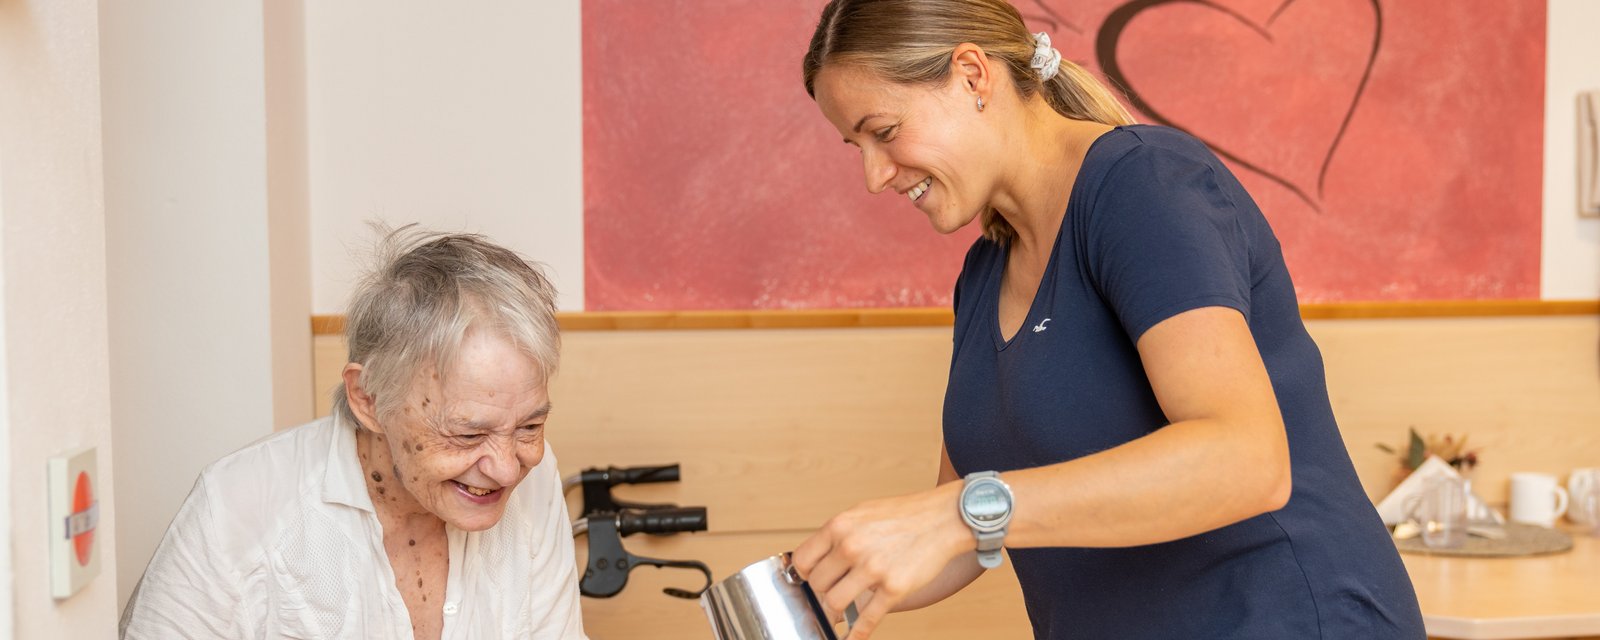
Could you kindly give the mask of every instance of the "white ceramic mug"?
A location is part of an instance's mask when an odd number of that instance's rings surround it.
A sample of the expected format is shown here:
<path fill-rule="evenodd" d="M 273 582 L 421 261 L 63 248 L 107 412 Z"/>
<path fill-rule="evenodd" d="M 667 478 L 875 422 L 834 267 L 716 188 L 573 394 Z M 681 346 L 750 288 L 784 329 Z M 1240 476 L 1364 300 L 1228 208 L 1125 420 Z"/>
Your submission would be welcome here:
<path fill-rule="evenodd" d="M 1590 511 L 1597 508 L 1600 497 L 1590 497 L 1600 495 L 1600 467 L 1574 469 L 1570 474 L 1567 483 L 1567 489 L 1573 501 L 1572 507 L 1567 514 L 1568 519 L 1578 524 L 1597 525 L 1596 516 Z M 1579 508 L 1580 503 L 1589 508 Z"/>
<path fill-rule="evenodd" d="M 1547 527 L 1553 526 L 1557 518 L 1566 512 L 1569 498 L 1567 491 L 1558 484 L 1555 476 L 1550 474 L 1525 472 L 1511 474 L 1511 521 Z"/>

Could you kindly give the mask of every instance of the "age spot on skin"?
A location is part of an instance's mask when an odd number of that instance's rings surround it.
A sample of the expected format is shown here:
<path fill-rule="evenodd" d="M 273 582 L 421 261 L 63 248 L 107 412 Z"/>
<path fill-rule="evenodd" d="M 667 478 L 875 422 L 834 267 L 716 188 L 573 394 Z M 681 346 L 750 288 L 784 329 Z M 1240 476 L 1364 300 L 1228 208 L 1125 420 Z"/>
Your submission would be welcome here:
<path fill-rule="evenodd" d="M 414 447 L 417 452 L 421 452 L 424 448 L 423 444 L 419 443 Z"/>
<path fill-rule="evenodd" d="M 415 544 L 416 544 L 414 539 L 409 539 L 408 542 L 408 546 L 415 546 Z"/>
<path fill-rule="evenodd" d="M 377 471 L 374 471 L 370 474 L 373 481 L 381 483 L 383 480 L 381 473 Z"/>
<path fill-rule="evenodd" d="M 379 495 L 383 495 L 387 492 L 386 491 L 385 487 L 381 486 L 377 486 L 377 491 Z"/>

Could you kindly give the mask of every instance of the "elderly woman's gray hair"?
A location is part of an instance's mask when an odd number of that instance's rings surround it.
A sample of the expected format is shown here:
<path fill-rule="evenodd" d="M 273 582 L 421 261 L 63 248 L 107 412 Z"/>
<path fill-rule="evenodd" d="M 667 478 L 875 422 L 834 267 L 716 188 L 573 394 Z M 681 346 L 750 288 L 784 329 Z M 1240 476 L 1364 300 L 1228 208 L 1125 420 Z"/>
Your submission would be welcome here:
<path fill-rule="evenodd" d="M 433 233 L 411 225 L 392 231 L 376 226 L 381 236 L 371 270 L 355 287 L 347 313 L 345 333 L 350 362 L 363 365 L 358 384 L 375 399 L 378 416 L 388 416 L 404 402 L 417 375 L 430 368 L 442 375 L 449 370 L 468 327 L 492 330 L 510 341 L 535 362 L 548 380 L 559 364 L 559 333 L 555 316 L 556 290 L 537 265 L 479 235 Z M 351 426 L 357 424 L 341 384 L 334 394 L 334 412 Z"/>

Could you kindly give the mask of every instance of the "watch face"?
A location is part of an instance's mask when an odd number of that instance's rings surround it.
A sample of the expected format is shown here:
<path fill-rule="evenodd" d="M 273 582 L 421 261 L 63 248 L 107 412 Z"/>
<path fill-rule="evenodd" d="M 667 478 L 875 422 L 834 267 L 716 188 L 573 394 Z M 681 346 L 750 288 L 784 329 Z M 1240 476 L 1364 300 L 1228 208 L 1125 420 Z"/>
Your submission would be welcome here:
<path fill-rule="evenodd" d="M 964 512 L 977 523 L 991 523 L 999 521 L 1009 514 L 1012 506 L 1010 497 L 1006 491 L 994 483 L 982 482 L 972 485 L 963 496 L 962 504 Z"/>

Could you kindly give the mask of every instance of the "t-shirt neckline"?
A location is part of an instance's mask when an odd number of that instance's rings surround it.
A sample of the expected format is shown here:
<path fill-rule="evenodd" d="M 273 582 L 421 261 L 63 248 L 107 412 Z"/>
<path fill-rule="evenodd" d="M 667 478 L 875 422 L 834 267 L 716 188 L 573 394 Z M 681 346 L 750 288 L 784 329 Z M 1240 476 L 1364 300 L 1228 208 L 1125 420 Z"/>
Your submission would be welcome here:
<path fill-rule="evenodd" d="M 1048 329 L 1042 319 L 1035 324 L 1047 287 L 1053 288 L 1061 245 L 1074 204 L 1081 200 L 1081 194 L 1087 181 L 1083 179 L 1102 142 L 1114 134 L 1125 130 L 1126 125 L 1118 125 L 1098 136 L 1091 143 L 1078 170 L 1045 270 L 1035 291 L 1022 324 L 1009 340 L 1004 338 L 999 319 L 1000 286 L 1009 257 L 1009 242 L 999 243 L 999 263 L 991 270 L 985 287 L 988 293 L 987 316 L 997 352 L 1002 352 L 1021 340 L 1025 333 L 1040 333 Z"/>

